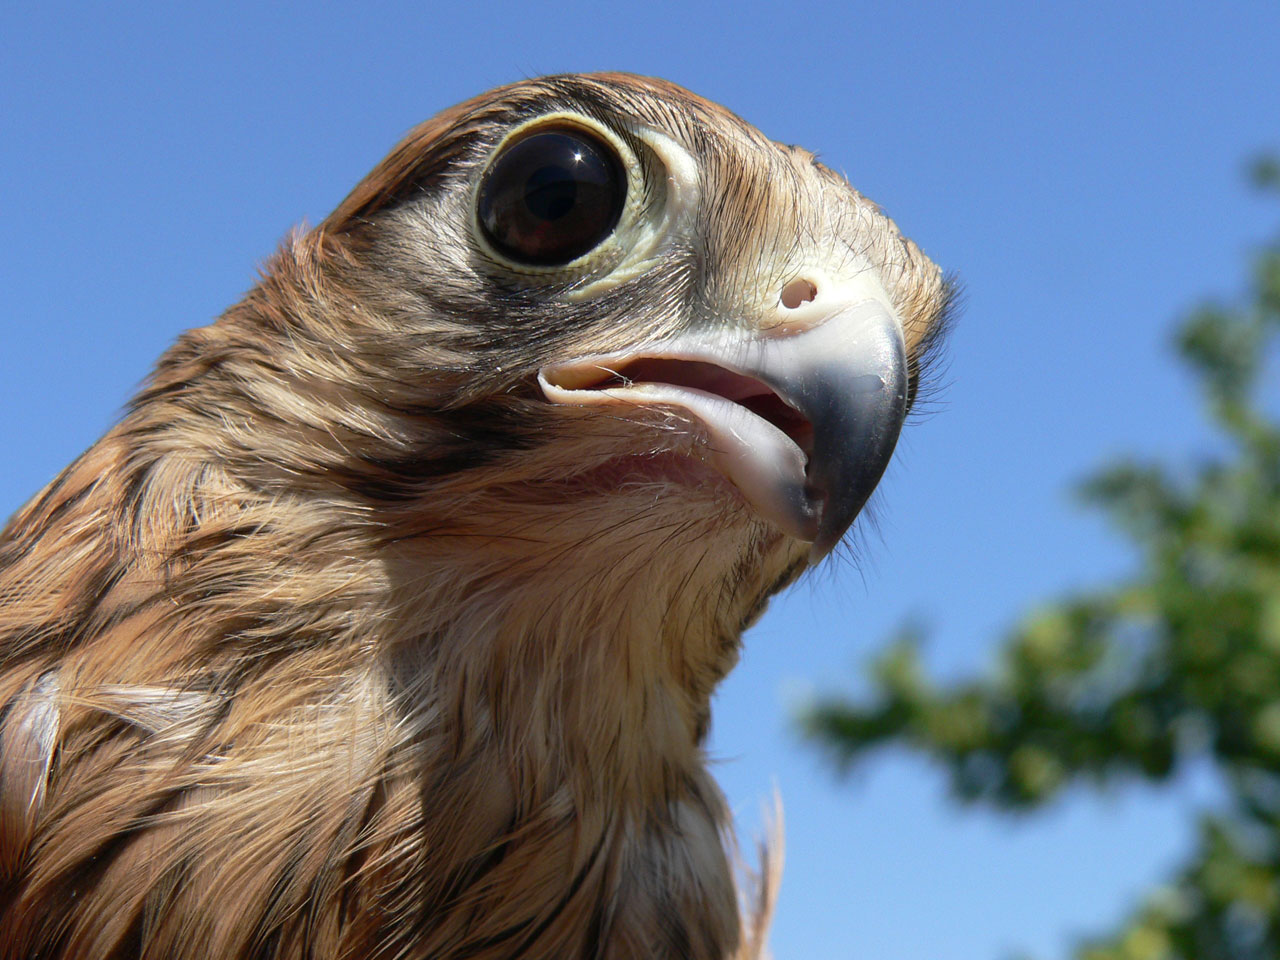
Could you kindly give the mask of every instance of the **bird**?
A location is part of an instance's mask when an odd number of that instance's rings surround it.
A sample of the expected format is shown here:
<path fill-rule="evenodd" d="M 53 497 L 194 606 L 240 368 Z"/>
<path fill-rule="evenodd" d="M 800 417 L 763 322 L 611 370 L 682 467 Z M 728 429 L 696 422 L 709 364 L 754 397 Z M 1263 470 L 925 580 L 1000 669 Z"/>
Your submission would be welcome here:
<path fill-rule="evenodd" d="M 289 233 L 245 296 L 211 324 L 181 334 L 108 432 L 14 515 L 0 536 L 0 958 L 317 960 L 761 957 L 777 878 L 741 881 L 727 806 L 707 767 L 711 697 L 770 598 L 837 549 L 881 478 L 952 311 L 955 284 L 879 208 L 804 148 L 776 143 L 728 110 L 665 80 L 605 72 L 520 80 L 447 109 L 411 131 L 320 224 Z"/>

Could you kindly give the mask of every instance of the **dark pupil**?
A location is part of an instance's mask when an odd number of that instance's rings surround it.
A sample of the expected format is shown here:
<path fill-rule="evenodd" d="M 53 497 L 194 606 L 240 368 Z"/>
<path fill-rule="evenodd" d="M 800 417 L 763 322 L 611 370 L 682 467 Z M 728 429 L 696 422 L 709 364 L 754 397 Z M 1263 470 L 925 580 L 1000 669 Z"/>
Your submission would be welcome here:
<path fill-rule="evenodd" d="M 576 131 L 547 131 L 526 137 L 505 148 L 487 170 L 479 192 L 479 220 L 489 240 L 501 253 L 517 261 L 539 265 L 564 264 L 588 252 L 609 235 L 617 224 L 626 196 L 624 173 L 613 150 L 587 133 Z"/>
<path fill-rule="evenodd" d="M 536 170 L 529 176 L 525 190 L 525 202 L 534 219 L 559 220 L 572 210 L 577 193 L 577 189 L 572 170 L 557 166 L 547 166 Z"/>

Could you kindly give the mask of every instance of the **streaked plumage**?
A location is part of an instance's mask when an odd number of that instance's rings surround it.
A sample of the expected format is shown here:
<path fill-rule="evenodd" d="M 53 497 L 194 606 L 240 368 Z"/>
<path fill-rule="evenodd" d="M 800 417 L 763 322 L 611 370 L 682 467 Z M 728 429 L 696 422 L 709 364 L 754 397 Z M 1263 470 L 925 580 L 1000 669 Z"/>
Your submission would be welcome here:
<path fill-rule="evenodd" d="M 836 465 L 865 486 L 838 524 L 812 485 L 828 429 L 814 412 L 807 493 L 752 449 L 729 457 L 687 388 L 671 403 L 632 389 L 639 374 L 590 383 L 603 358 L 650 357 L 654 370 L 686 370 L 696 342 L 696 389 L 713 394 L 708 350 L 769 359 L 858 305 L 914 369 L 940 329 L 948 292 L 939 272 L 874 206 L 801 149 L 776 145 L 726 111 L 661 80 L 603 75 L 547 78 L 498 89 L 445 112 L 412 132 L 320 226 L 289 238 L 252 291 L 214 324 L 182 335 L 119 423 L 10 521 L 0 550 L 0 958 L 721 958 L 759 954 L 761 927 L 741 920 L 725 843 L 729 820 L 702 758 L 712 690 L 734 663 L 742 630 L 809 561 L 811 539 L 839 536 L 884 466 Z M 503 145 L 549 124 L 585 131 L 621 158 L 628 203 L 610 237 L 564 269 L 508 263 L 485 240 L 474 213 L 479 181 Z M 775 435 L 753 420 L 749 427 L 784 450 L 808 425 Z M 772 377 L 742 358 L 736 383 Z"/>

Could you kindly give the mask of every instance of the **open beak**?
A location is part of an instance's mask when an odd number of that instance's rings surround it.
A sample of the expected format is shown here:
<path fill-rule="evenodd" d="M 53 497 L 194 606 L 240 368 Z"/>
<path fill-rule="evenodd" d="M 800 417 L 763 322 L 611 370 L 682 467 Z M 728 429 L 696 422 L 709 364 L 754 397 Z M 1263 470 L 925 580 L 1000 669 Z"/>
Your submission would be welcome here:
<path fill-rule="evenodd" d="M 631 350 L 545 366 L 538 374 L 544 395 L 553 402 L 578 405 L 599 404 L 678 408 L 706 426 L 708 460 L 728 478 L 760 515 L 791 536 L 811 543 L 810 560 L 817 561 L 835 546 L 864 506 L 887 466 L 905 417 L 907 382 L 904 342 L 900 324 L 880 298 L 828 304 L 819 317 L 795 332 L 784 326 L 764 331 L 727 330 L 693 333 Z"/>

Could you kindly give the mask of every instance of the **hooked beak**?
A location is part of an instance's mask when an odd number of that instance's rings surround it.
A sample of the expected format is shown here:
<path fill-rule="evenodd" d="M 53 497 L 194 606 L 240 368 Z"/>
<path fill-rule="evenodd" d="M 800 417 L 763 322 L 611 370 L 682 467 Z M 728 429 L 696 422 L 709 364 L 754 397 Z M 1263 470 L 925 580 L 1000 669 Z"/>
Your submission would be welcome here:
<path fill-rule="evenodd" d="M 808 322 L 749 333 L 736 329 L 688 334 L 632 350 L 546 366 L 538 374 L 544 395 L 553 402 L 578 405 L 601 404 L 674 407 L 685 411 L 706 426 L 709 461 L 736 485 L 756 512 L 791 536 L 811 543 L 810 562 L 817 562 L 835 546 L 866 503 L 888 464 L 905 417 L 907 380 L 902 326 L 879 297 L 843 298 L 808 312 Z"/>

